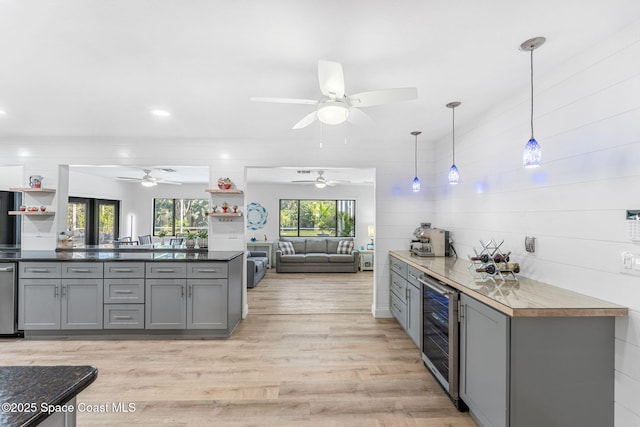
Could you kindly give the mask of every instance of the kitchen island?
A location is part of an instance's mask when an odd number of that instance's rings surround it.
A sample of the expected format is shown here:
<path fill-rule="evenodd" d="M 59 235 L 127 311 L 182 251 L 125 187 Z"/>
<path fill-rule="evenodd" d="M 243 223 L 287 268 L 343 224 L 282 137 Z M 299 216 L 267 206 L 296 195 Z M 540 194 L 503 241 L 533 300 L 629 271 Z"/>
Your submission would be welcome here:
<path fill-rule="evenodd" d="M 480 280 L 469 271 L 469 260 L 444 257 L 415 257 L 408 251 L 390 251 L 391 290 L 392 312 L 417 316 L 410 321 L 400 317 L 399 323 L 409 325 L 422 324 L 420 305 L 426 288 L 424 275 L 432 277 L 460 292 L 459 324 L 459 363 L 453 365 L 459 374 L 459 394 L 480 427 L 556 427 L 574 426 L 609 427 L 614 426 L 614 387 L 615 317 L 628 316 L 628 308 L 602 300 L 520 276 L 515 280 Z M 417 285 L 415 297 L 408 297 L 404 306 L 402 296 L 411 294 L 411 280 L 403 281 L 398 272 L 404 268 L 413 273 L 412 278 Z M 424 352 L 425 343 L 433 342 L 430 332 L 419 331 L 419 345 Z M 411 310 L 412 303 L 417 303 L 417 309 Z M 423 313 L 434 317 L 440 313 Z M 401 308 L 394 312 L 393 304 Z"/>
<path fill-rule="evenodd" d="M 44 425 L 51 426 L 74 426 L 78 407 L 76 403 L 76 396 L 97 379 L 98 369 L 91 366 L 14 366 L 12 367 L 0 367 L 0 399 L 2 406 L 0 413 L 0 425 L 8 427 Z"/>
<path fill-rule="evenodd" d="M 123 250 L 74 250 L 70 251 L 0 251 L 0 261 L 17 263 L 18 279 L 18 329 L 23 331 L 26 338 L 94 337 L 107 338 L 145 337 L 156 338 L 213 338 L 230 336 L 241 319 L 242 297 L 243 251 L 176 251 L 154 250 L 139 251 Z"/>

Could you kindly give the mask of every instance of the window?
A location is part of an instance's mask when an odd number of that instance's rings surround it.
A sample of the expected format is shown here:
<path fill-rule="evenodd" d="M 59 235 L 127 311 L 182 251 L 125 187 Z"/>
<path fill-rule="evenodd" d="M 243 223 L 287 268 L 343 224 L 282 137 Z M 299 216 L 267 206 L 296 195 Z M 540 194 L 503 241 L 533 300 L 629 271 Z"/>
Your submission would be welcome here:
<path fill-rule="evenodd" d="M 154 220 L 153 235 L 156 236 L 162 231 L 169 235 L 175 236 L 190 233 L 195 233 L 208 230 L 207 213 L 209 209 L 209 199 L 184 199 L 156 198 L 154 201 Z"/>
<path fill-rule="evenodd" d="M 119 201 L 115 200 L 110 200 L 87 198 L 69 197 L 67 217 L 67 229 L 73 231 L 74 241 L 75 245 L 99 245 L 111 243 L 119 237 Z"/>
<path fill-rule="evenodd" d="M 355 200 L 314 200 L 280 199 L 280 223 L 279 232 L 280 236 L 308 236 L 355 237 Z"/>

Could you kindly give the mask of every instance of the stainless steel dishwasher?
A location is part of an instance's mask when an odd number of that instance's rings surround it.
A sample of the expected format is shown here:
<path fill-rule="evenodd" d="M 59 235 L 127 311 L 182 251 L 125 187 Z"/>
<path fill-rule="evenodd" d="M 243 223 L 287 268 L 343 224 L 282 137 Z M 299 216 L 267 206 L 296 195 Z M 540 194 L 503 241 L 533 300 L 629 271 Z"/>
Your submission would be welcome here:
<path fill-rule="evenodd" d="M 13 263 L 0 263 L 0 335 L 11 335 L 13 336 L 17 334 L 17 296 L 16 265 Z"/>

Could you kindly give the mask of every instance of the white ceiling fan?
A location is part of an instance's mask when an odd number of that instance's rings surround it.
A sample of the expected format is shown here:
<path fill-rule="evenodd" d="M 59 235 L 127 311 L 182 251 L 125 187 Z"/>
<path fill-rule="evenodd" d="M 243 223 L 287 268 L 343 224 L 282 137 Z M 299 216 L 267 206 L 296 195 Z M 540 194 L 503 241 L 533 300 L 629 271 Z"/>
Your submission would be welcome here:
<path fill-rule="evenodd" d="M 166 180 L 162 178 L 157 178 L 150 175 L 151 171 L 150 169 L 141 169 L 145 173 L 141 178 L 131 177 L 117 177 L 117 180 L 121 181 L 136 182 L 140 182 L 142 186 L 149 187 L 155 186 L 159 184 L 181 185 L 181 182 Z"/>
<path fill-rule="evenodd" d="M 320 89 L 323 96 L 319 99 L 276 98 L 252 97 L 251 101 L 313 105 L 317 106 L 317 110 L 307 115 L 294 125 L 292 129 L 301 129 L 318 120 L 326 124 L 335 125 L 346 121 L 355 122 L 370 121 L 369 117 L 358 108 L 381 105 L 396 102 L 412 100 L 417 98 L 417 88 L 412 87 L 378 90 L 358 93 L 353 95 L 346 95 L 342 65 L 338 62 L 318 60 L 318 76 Z"/>
<path fill-rule="evenodd" d="M 317 170 L 318 175 L 316 179 L 300 180 L 295 180 L 291 182 L 295 183 L 310 184 L 314 184 L 318 188 L 324 188 L 327 186 L 332 186 L 336 185 L 340 183 L 350 183 L 350 181 L 342 180 L 328 180 L 323 176 L 325 171 L 323 170 Z M 311 172 L 304 171 L 300 171 L 297 173 L 307 173 Z"/>

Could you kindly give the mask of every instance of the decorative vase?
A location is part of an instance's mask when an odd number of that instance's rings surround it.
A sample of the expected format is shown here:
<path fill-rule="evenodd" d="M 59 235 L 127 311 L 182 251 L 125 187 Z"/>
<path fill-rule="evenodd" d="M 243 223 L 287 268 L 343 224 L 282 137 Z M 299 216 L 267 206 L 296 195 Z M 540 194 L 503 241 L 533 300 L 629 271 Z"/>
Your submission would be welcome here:
<path fill-rule="evenodd" d="M 185 244 L 186 248 L 187 248 L 191 249 L 195 247 L 195 240 L 193 239 L 187 239 L 186 241 L 185 239 Z"/>
<path fill-rule="evenodd" d="M 198 244 L 200 248 L 208 248 L 208 238 L 198 238 Z"/>

